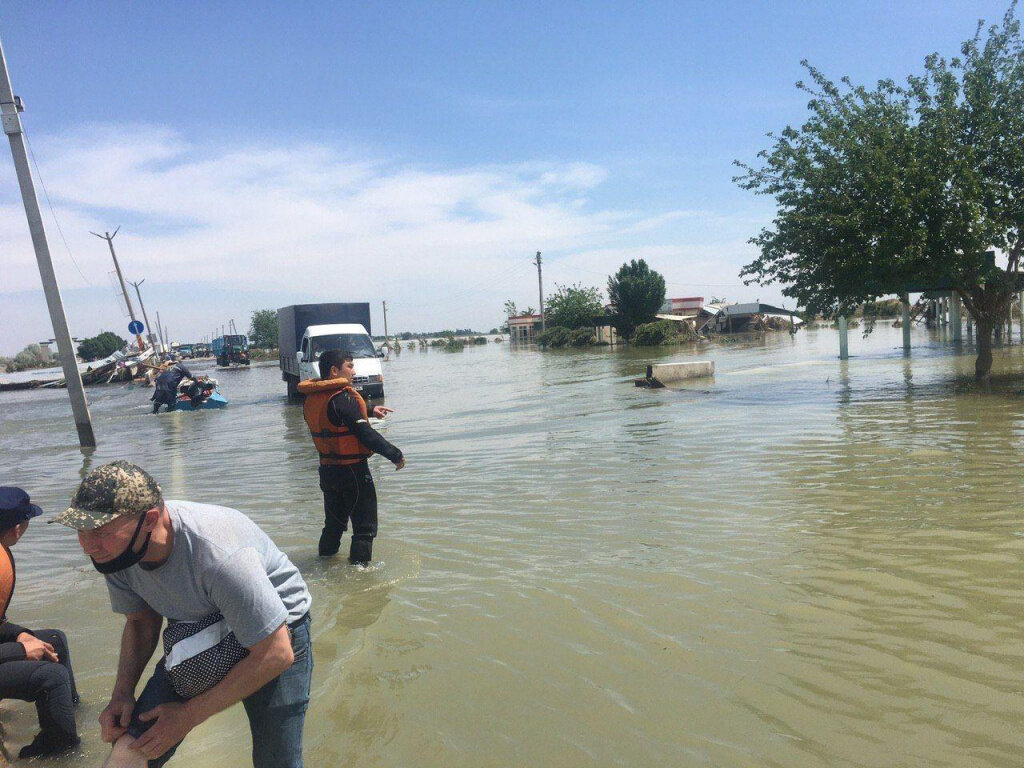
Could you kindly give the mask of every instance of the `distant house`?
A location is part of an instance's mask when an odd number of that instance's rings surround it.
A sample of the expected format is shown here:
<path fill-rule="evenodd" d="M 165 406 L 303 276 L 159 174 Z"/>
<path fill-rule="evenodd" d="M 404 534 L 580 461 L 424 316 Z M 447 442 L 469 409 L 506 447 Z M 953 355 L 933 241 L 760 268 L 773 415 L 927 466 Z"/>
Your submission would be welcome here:
<path fill-rule="evenodd" d="M 541 332 L 543 321 L 543 315 L 539 314 L 523 315 L 508 318 L 508 322 L 510 341 L 512 345 L 526 345 L 538 343 L 538 338 Z"/>

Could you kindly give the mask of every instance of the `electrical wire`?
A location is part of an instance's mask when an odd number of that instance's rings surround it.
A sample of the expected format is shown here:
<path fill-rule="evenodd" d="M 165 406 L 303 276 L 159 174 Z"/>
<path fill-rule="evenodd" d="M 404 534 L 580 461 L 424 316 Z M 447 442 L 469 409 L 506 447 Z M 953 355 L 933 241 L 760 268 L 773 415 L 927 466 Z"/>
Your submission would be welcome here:
<path fill-rule="evenodd" d="M 78 272 L 89 286 L 93 286 L 93 284 L 84 273 L 79 266 L 72 253 L 61 226 L 44 180 L 41 173 L 33 151 L 32 146 L 27 134 L 23 129 L 23 133 L 36 174 L 42 188 L 53 218 L 54 222 L 66 249 L 68 256 Z"/>

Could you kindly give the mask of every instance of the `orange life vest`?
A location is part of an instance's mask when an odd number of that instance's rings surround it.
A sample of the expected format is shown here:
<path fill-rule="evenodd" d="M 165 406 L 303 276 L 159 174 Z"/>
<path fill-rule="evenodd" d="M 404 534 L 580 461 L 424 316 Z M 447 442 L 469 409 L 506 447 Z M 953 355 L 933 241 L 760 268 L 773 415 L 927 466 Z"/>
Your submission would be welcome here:
<path fill-rule="evenodd" d="M 6 620 L 6 612 L 13 595 L 16 580 L 15 575 L 15 566 L 13 556 L 9 549 L 6 546 L 0 545 L 0 623 Z"/>
<path fill-rule="evenodd" d="M 326 380 L 316 379 L 299 382 L 298 391 L 305 395 L 304 416 L 319 454 L 321 465 L 351 465 L 365 459 L 373 453 L 358 440 L 346 426 L 336 426 L 328 419 L 328 406 L 331 399 L 343 392 L 348 392 L 358 405 L 363 419 L 369 419 L 366 403 L 345 377 Z"/>

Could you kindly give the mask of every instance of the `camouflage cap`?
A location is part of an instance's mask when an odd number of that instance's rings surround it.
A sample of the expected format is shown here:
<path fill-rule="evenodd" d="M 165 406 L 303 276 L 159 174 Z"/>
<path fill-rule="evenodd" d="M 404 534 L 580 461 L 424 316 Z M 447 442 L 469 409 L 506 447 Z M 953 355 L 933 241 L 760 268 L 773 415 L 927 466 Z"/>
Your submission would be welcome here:
<path fill-rule="evenodd" d="M 159 505 L 162 499 L 161 489 L 154 479 L 143 469 L 126 461 L 120 460 L 99 467 L 88 474 L 81 483 L 68 509 L 49 522 L 56 522 L 78 530 L 92 530 L 123 516 L 140 513 Z"/>

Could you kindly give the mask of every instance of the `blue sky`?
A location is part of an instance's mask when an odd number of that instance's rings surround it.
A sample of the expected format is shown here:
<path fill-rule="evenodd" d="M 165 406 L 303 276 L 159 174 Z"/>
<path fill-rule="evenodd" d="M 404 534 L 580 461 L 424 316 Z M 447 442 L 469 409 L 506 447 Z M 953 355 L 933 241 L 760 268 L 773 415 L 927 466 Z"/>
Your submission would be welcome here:
<path fill-rule="evenodd" d="M 50 199 L 42 198 L 50 241 L 73 332 L 81 336 L 126 325 L 109 281 L 106 245 L 87 233 L 123 227 L 115 243 L 129 279 L 143 279 L 147 309 L 158 310 L 176 340 L 196 339 L 231 318 L 245 327 L 252 309 L 319 300 L 373 301 L 378 333 L 380 300 L 388 300 L 391 331 L 498 326 L 504 299 L 537 305 L 533 252 L 544 252 L 546 288 L 577 281 L 600 287 L 624 260 L 643 257 L 666 277 L 670 294 L 782 301 L 777 287 L 743 286 L 736 273 L 754 255 L 746 240 L 771 219 L 772 203 L 735 188 L 733 159 L 751 160 L 768 143 L 764 133 L 803 120 L 806 99 L 794 87 L 804 57 L 827 73 L 869 83 L 918 71 L 927 52 L 954 55 L 980 18 L 996 23 L 1006 10 L 1006 2 L 930 2 L 500 3 L 6 2 L 0 8 L 0 32 L 15 90 L 27 103 L 24 121 Z M 0 151 L 0 302 L 0 354 L 51 334 L 9 154 Z"/>

